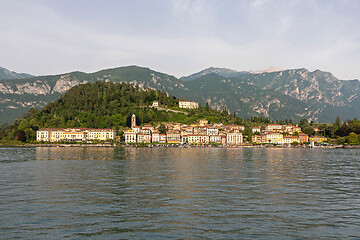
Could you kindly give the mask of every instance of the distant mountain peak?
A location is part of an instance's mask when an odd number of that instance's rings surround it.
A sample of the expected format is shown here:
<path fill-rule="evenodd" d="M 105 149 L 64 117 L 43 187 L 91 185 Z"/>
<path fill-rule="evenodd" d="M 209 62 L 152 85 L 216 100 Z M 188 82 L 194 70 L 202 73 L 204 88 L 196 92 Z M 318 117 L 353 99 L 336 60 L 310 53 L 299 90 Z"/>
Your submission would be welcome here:
<path fill-rule="evenodd" d="M 17 73 L 13 71 L 11 71 L 5 68 L 1 67 L 0 68 L 0 79 L 20 79 L 33 77 L 34 76 L 26 73 Z"/>
<path fill-rule="evenodd" d="M 253 70 L 247 71 L 250 73 L 256 74 L 265 73 L 277 72 L 282 71 L 282 69 L 272 66 L 268 67 L 267 69 L 263 70 Z"/>
<path fill-rule="evenodd" d="M 216 74 L 220 76 L 227 77 L 233 77 L 241 74 L 245 72 L 241 72 L 227 68 L 213 67 L 209 67 L 197 73 L 184 77 L 180 78 L 181 80 L 186 81 L 192 80 L 196 79 L 205 75 L 212 74 Z"/>

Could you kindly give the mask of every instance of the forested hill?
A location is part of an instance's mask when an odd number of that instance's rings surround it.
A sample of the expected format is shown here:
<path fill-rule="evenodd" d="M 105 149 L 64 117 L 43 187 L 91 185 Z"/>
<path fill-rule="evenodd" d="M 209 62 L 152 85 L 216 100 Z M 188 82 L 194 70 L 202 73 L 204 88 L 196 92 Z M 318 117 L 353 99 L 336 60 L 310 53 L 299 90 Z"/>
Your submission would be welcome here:
<path fill-rule="evenodd" d="M 168 96 L 167 93 L 150 89 L 142 90 L 128 83 L 98 82 L 77 85 L 71 89 L 57 100 L 48 104 L 41 110 L 31 110 L 25 115 L 25 119 L 40 127 L 54 127 L 58 128 L 73 127 L 98 128 L 116 128 L 120 126 L 126 126 L 127 117 L 136 114 L 141 116 L 141 122 L 150 122 L 154 116 L 155 109 L 147 109 L 144 112 L 144 107 L 151 105 L 153 101 L 157 100 L 162 104 L 170 106 L 177 106 L 179 100 L 174 97 Z M 159 118 L 166 120 L 163 116 Z"/>

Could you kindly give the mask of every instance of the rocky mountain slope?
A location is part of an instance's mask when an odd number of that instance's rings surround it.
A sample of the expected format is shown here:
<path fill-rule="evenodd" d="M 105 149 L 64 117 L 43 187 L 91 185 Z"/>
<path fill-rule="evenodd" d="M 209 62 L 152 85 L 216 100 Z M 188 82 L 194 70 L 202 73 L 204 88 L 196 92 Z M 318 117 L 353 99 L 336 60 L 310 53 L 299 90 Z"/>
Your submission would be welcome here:
<path fill-rule="evenodd" d="M 242 117 L 248 117 L 258 115 L 270 117 L 274 119 L 289 119 L 298 120 L 305 117 L 311 120 L 323 122 L 333 122 L 338 114 L 343 119 L 360 117 L 360 84 L 359 80 L 345 81 L 338 80 L 330 73 L 319 71 L 310 72 L 305 69 L 296 69 L 280 71 L 256 73 L 244 72 L 238 72 L 227 69 L 215 68 L 210 68 L 186 78 L 177 79 L 176 77 L 137 66 L 130 66 L 104 70 L 92 73 L 73 72 L 59 75 L 35 77 L 24 79 L 0 79 L 0 122 L 11 122 L 16 118 L 20 118 L 30 107 L 42 107 L 47 103 L 56 99 L 72 87 L 82 83 L 100 81 L 129 82 L 142 88 L 151 88 L 165 91 L 171 95 L 181 98 L 198 101 L 202 104 L 208 102 L 211 107 L 219 109 L 224 107 Z"/>
<path fill-rule="evenodd" d="M 13 71 L 11 71 L 5 68 L 1 67 L 0 68 L 0 79 L 18 79 L 34 77 L 32 75 L 25 73 L 17 73 Z"/>

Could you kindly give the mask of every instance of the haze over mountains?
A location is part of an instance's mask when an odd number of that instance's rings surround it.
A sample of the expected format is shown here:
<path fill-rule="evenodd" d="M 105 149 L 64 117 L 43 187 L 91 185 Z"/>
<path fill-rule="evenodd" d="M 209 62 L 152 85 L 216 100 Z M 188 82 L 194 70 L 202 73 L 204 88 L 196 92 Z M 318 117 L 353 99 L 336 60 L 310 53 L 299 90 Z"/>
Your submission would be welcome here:
<path fill-rule="evenodd" d="M 304 68 L 285 70 L 280 70 L 272 67 L 264 71 L 236 71 L 229 69 L 212 67 L 186 77 L 178 79 L 170 75 L 154 71 L 150 69 L 136 66 L 129 66 L 103 70 L 93 73 L 74 72 L 57 75 L 23 78 L 24 75 L 17 75 L 13 72 L 14 80 L 7 77 L 0 79 L 0 123 L 11 122 L 15 119 L 21 117 L 30 107 L 44 107 L 48 102 L 58 99 L 60 95 L 74 86 L 82 83 L 100 81 L 129 82 L 143 88 L 150 88 L 162 90 L 176 97 L 197 101 L 204 105 L 207 101 L 211 107 L 219 109 L 226 107 L 230 112 L 235 112 L 239 117 L 265 116 L 275 120 L 288 118 L 297 121 L 302 118 L 320 122 L 333 122 L 338 114 L 344 120 L 360 117 L 360 80 L 341 81 L 329 73 L 318 70 L 311 72 Z"/>

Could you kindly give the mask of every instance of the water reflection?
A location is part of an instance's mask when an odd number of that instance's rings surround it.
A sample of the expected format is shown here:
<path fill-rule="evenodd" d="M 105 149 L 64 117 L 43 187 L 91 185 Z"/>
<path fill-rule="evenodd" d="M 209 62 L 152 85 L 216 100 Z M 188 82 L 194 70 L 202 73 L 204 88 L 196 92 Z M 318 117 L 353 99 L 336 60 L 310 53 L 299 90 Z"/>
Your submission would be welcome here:
<path fill-rule="evenodd" d="M 89 159 L 98 160 L 110 160 L 114 159 L 115 148 L 109 147 L 36 147 L 36 159 L 39 160 L 91 160 Z"/>
<path fill-rule="evenodd" d="M 100 238 L 128 238 L 132 239 L 155 238 L 228 238 L 232 239 L 251 238 L 292 238 L 303 239 L 324 238 L 348 238 L 356 236 L 360 230 L 360 181 L 358 175 L 360 171 L 359 157 L 360 152 L 343 150 L 277 149 L 166 148 L 54 148 L 18 149 L 7 149 L 0 157 L 0 223 L 0 232 L 5 233 L 4 238 L 78 238 L 92 236 Z M 12 156 L 15 152 L 22 161 L 16 161 Z"/>

